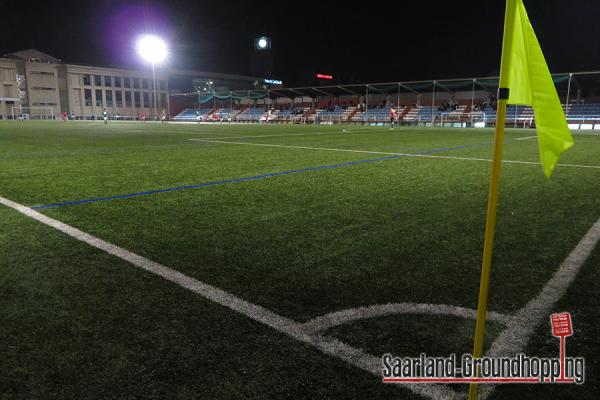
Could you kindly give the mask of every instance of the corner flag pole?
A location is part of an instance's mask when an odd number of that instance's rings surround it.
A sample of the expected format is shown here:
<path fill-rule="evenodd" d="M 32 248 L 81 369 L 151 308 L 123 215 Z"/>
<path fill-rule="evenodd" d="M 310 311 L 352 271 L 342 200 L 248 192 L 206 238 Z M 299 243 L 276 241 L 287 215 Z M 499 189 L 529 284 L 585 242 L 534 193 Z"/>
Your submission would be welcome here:
<path fill-rule="evenodd" d="M 508 83 L 508 76 L 512 47 L 512 36 L 516 4 L 516 0 L 506 0 L 504 27 L 499 84 L 497 100 L 497 110 L 493 157 L 488 198 L 488 202 L 485 235 L 477 314 L 473 353 L 473 358 L 480 358 L 483 353 L 483 347 L 485 336 L 485 328 L 492 255 L 494 238 L 502 159 L 506 111 L 509 94 Z M 469 400 L 476 400 L 478 396 L 478 383 L 471 383 L 469 390 Z"/>

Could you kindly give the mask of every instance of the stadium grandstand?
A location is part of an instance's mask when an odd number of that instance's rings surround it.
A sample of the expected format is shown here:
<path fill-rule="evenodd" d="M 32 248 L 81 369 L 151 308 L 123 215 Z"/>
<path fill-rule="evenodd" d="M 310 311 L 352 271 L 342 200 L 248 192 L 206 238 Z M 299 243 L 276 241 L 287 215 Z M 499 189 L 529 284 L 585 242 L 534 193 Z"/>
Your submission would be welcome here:
<path fill-rule="evenodd" d="M 157 118 L 163 111 L 172 121 L 185 122 L 289 123 L 324 124 L 362 124 L 381 125 L 389 122 L 390 108 L 396 109 L 399 124 L 420 126 L 475 127 L 494 126 L 496 117 L 496 94 L 498 83 L 498 77 L 339 85 L 287 88 L 282 85 L 263 84 L 268 79 L 210 72 L 172 70 L 158 71 L 156 90 L 157 112 L 153 108 L 154 94 L 150 72 L 133 70 L 68 64 L 41 51 L 32 49 L 0 56 L 0 76 L 2 80 L 0 99 L 0 119 L 32 118 L 55 119 L 65 111 L 71 119 L 89 120 L 98 118 L 106 109 L 110 119 L 129 120 Z M 571 129 L 600 129 L 600 72 L 577 72 L 553 75 Z M 532 108 L 523 106 L 508 106 L 507 125 L 514 127 L 535 127 L 535 120 Z"/>
<path fill-rule="evenodd" d="M 391 107 L 397 111 L 398 122 L 403 125 L 457 127 L 487 127 L 496 125 L 496 94 L 498 82 L 498 77 L 481 78 L 343 85 L 293 88 L 270 88 L 258 90 L 213 92 L 209 94 L 192 92 L 181 95 L 195 98 L 194 107 L 185 109 L 173 118 L 177 121 L 263 123 L 354 124 L 382 125 L 389 123 Z M 600 99 L 597 95 L 600 84 L 600 72 L 556 74 L 554 80 L 571 129 L 600 129 Z M 531 106 L 510 106 L 507 111 L 507 126 L 527 128 L 535 127 L 535 118 Z"/>

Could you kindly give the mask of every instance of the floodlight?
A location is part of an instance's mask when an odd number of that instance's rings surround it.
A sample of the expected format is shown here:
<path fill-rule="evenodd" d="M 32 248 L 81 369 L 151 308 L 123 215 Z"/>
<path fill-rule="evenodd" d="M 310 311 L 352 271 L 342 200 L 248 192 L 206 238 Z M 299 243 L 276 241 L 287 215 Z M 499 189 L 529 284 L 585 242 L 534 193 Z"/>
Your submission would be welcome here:
<path fill-rule="evenodd" d="M 164 60 L 167 56 L 167 48 L 166 44 L 160 37 L 153 35 L 142 35 L 137 41 L 136 47 L 139 55 L 145 60 L 153 64 L 159 63 Z"/>
<path fill-rule="evenodd" d="M 267 50 L 271 48 L 271 40 L 270 38 L 266 36 L 262 36 L 255 39 L 255 49 L 260 50 Z"/>
<path fill-rule="evenodd" d="M 157 107 L 157 97 L 156 82 L 155 65 L 166 59 L 167 55 L 167 45 L 161 38 L 155 35 L 144 35 L 139 37 L 136 43 L 137 52 L 141 57 L 152 65 L 152 72 L 154 112 L 154 118 L 156 118 L 158 114 Z"/>

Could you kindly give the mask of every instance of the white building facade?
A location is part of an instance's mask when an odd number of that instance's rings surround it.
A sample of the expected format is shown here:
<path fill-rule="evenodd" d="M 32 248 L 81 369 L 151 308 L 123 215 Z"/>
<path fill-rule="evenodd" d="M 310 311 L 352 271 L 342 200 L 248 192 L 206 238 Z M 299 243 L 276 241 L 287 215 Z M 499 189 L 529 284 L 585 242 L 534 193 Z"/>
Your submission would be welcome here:
<path fill-rule="evenodd" d="M 173 70 L 157 68 L 154 80 L 151 70 L 137 70 L 69 64 L 38 50 L 29 49 L 0 56 L 0 119 L 11 119 L 23 113 L 30 113 L 39 117 L 59 117 L 63 111 L 80 119 L 88 119 L 101 116 L 105 109 L 112 118 L 132 119 L 139 118 L 142 113 L 148 118 L 159 116 L 164 112 L 168 115 L 179 112 L 181 107 L 177 105 L 172 111 L 169 95 L 177 96 L 192 91 L 202 95 L 208 90 L 253 89 L 262 78 L 229 74 L 188 70 Z M 170 78 L 174 83 L 174 88 L 169 87 Z M 153 94 L 156 93 L 156 106 Z M 156 88 L 152 85 L 155 80 Z"/>

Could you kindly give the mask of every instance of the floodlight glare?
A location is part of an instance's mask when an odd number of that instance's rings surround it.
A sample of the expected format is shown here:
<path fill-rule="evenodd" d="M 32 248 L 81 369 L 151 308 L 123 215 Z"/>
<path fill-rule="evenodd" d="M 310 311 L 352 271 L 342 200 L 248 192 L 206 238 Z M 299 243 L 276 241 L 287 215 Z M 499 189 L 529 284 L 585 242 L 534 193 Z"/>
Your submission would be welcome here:
<path fill-rule="evenodd" d="M 167 48 L 166 44 L 162 39 L 157 36 L 153 35 L 144 35 L 139 38 L 136 45 L 138 53 L 142 58 L 151 63 L 154 64 L 158 63 L 164 60 L 167 56 Z"/>
<path fill-rule="evenodd" d="M 261 38 L 260 40 L 259 38 L 258 44 L 259 48 L 263 49 L 267 47 L 268 43 L 266 39 L 265 38 Z"/>

